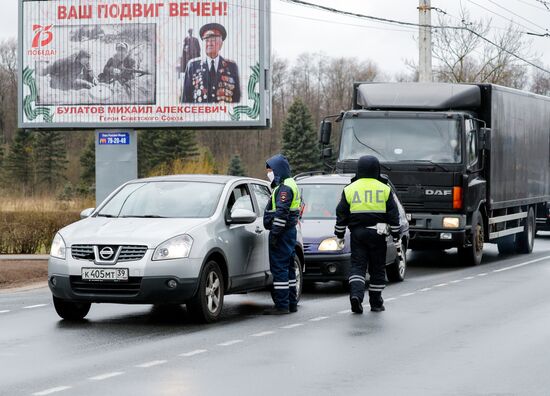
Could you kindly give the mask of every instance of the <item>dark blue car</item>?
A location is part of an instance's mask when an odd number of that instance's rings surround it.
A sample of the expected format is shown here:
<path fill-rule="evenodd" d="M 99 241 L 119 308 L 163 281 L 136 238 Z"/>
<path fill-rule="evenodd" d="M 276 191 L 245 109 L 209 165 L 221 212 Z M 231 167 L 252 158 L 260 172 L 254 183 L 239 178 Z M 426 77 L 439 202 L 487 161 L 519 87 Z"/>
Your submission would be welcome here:
<path fill-rule="evenodd" d="M 334 232 L 336 217 L 335 211 L 343 190 L 351 181 L 351 175 L 324 174 L 313 174 L 309 175 L 300 175 L 295 178 L 302 192 L 302 196 L 305 204 L 302 221 L 302 231 L 304 244 L 305 264 L 304 281 L 311 282 L 341 281 L 346 287 L 348 282 L 350 263 L 350 233 L 346 232 L 345 243 L 343 247 L 338 245 Z M 389 236 L 386 260 L 387 265 L 386 269 L 388 280 L 392 282 L 404 281 L 406 271 L 406 252 L 409 236 L 409 226 L 405 212 L 395 193 L 393 186 L 388 182 L 391 187 L 399 207 L 401 227 L 402 254 L 403 260 L 399 259 L 397 249 Z"/>

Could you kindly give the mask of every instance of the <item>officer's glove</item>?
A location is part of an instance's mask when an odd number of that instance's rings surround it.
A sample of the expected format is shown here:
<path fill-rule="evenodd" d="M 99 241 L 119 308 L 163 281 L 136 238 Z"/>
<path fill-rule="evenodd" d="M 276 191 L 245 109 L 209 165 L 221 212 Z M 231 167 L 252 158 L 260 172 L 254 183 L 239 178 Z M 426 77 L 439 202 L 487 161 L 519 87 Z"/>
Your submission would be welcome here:
<path fill-rule="evenodd" d="M 344 247 L 345 243 L 345 239 L 343 238 L 337 238 L 337 245 L 340 250 L 342 250 Z"/>
<path fill-rule="evenodd" d="M 402 249 L 401 248 L 402 243 L 401 239 L 397 237 L 393 237 L 393 241 L 394 245 L 398 251 Z"/>

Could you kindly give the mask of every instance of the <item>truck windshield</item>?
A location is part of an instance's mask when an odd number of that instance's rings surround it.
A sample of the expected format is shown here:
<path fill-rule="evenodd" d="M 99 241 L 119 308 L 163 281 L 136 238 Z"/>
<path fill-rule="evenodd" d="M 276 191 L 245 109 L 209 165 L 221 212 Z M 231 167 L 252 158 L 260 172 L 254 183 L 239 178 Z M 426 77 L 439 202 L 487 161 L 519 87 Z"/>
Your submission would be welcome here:
<path fill-rule="evenodd" d="M 461 144 L 458 120 L 454 119 L 384 118 L 354 118 L 344 120 L 340 153 L 340 160 L 355 160 L 364 155 L 373 155 L 383 162 L 418 161 L 430 161 L 436 163 L 461 163 Z"/>

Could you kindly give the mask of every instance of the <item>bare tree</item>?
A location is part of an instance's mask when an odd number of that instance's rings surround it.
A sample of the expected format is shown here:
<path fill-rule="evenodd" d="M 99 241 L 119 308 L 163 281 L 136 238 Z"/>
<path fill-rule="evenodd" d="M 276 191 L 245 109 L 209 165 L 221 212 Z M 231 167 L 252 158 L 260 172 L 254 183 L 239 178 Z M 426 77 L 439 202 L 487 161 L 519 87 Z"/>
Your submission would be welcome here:
<path fill-rule="evenodd" d="M 14 39 L 9 39 L 0 42 L 0 135 L 3 135 L 4 139 L 8 141 L 12 141 L 17 128 L 17 101 L 14 99 L 17 98 L 17 41 Z"/>
<path fill-rule="evenodd" d="M 539 69 L 534 69 L 532 77 L 532 80 L 530 88 L 531 91 L 538 94 L 550 96 L 550 74 Z M 544 68 L 548 69 L 548 66 Z"/>
<path fill-rule="evenodd" d="M 495 31 L 491 29 L 492 20 L 479 20 L 471 21 L 470 16 L 467 11 L 462 11 L 463 29 L 441 28 L 434 31 L 433 56 L 436 61 L 435 72 L 436 80 L 444 82 L 465 82 L 494 83 L 517 88 L 524 88 L 527 83 L 526 65 L 514 55 L 527 59 L 533 58 L 529 51 L 532 42 L 525 38 L 524 34 L 511 24 L 506 29 Z M 454 25 L 452 21 L 442 15 L 439 19 L 440 25 L 447 26 Z"/>

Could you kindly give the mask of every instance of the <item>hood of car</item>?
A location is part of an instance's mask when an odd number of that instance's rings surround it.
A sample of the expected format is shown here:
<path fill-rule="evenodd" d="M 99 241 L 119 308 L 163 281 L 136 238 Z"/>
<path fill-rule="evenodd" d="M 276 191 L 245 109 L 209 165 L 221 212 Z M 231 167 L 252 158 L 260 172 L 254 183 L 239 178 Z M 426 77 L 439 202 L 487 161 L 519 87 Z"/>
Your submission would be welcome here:
<path fill-rule="evenodd" d="M 82 244 L 143 245 L 153 249 L 161 243 L 175 236 L 188 233 L 193 229 L 202 224 L 206 223 L 210 219 L 155 219 L 133 218 L 107 218 L 95 217 L 82 220 L 72 224 L 62 229 L 60 233 L 68 247 L 74 244 Z"/>
<path fill-rule="evenodd" d="M 333 219 L 329 219 L 325 220 L 303 219 L 302 222 L 302 232 L 303 238 L 305 243 L 310 242 L 321 242 L 323 239 L 335 236 L 334 235 L 334 228 L 336 221 Z"/>

